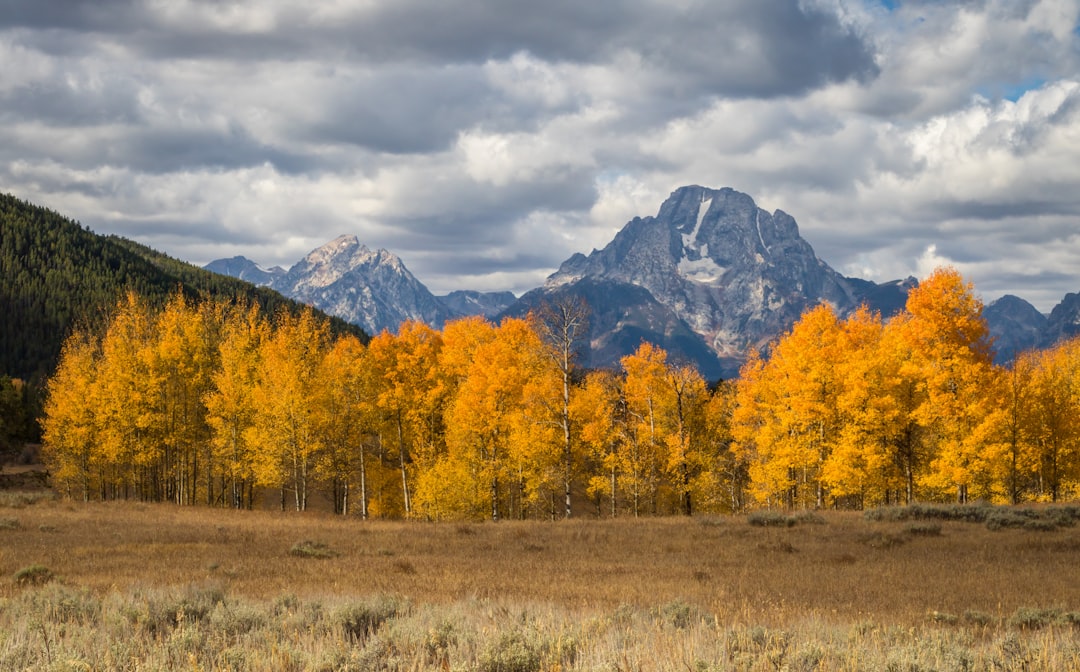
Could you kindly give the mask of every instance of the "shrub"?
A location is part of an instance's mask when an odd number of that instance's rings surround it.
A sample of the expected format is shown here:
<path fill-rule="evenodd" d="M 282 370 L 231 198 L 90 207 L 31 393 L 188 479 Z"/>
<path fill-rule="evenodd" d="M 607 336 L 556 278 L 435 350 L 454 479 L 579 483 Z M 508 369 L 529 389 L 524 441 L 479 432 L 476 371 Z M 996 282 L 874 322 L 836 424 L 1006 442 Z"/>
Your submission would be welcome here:
<path fill-rule="evenodd" d="M 517 630 L 512 630 L 503 632 L 483 649 L 478 658 L 478 671 L 483 672 L 536 672 L 542 669 L 543 647 L 534 639 Z"/>
<path fill-rule="evenodd" d="M 660 607 L 656 612 L 659 619 L 677 629 L 686 629 L 690 627 L 695 619 L 696 615 L 696 611 L 692 606 L 681 600 L 676 599 Z"/>
<path fill-rule="evenodd" d="M 35 564 L 19 570 L 14 574 L 14 579 L 17 584 L 26 586 L 29 585 L 42 585 L 54 580 L 54 573 L 46 567 Z"/>
<path fill-rule="evenodd" d="M 21 529 L 21 524 L 17 519 L 13 518 L 0 518 L 0 530 L 16 530 Z"/>
<path fill-rule="evenodd" d="M 290 550 L 290 554 L 297 557 L 323 559 L 333 558 L 338 556 L 339 554 L 328 547 L 325 543 L 308 540 L 295 543 Z"/>
<path fill-rule="evenodd" d="M 350 641 L 361 643 L 376 633 L 386 621 L 406 612 L 407 608 L 395 598 L 381 597 L 374 600 L 349 604 L 339 609 L 334 616 L 334 622 L 340 626 Z"/>
<path fill-rule="evenodd" d="M 1009 625 L 1024 630 L 1033 630 L 1056 624 L 1060 624 L 1065 622 L 1064 616 L 1060 610 L 1054 609 L 1046 609 L 1022 607 L 1016 610 L 1013 615 L 1009 620 Z"/>

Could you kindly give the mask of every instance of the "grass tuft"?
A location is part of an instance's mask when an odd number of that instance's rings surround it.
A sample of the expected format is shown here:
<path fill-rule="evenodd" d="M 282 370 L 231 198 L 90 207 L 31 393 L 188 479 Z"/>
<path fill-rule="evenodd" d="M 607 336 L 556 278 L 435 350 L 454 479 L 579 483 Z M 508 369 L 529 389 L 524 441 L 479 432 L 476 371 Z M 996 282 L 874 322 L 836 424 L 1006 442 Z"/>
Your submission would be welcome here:
<path fill-rule="evenodd" d="M 304 558 L 327 559 L 336 557 L 340 554 L 333 550 L 326 543 L 309 540 L 304 540 L 293 545 L 290 550 L 290 555 Z"/>

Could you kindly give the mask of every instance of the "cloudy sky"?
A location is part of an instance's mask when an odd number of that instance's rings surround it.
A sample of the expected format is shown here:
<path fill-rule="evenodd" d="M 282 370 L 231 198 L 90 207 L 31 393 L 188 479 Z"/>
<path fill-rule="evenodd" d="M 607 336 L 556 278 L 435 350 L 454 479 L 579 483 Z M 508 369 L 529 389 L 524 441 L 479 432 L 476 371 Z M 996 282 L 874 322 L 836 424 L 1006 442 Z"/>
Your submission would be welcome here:
<path fill-rule="evenodd" d="M 603 247 L 632 216 L 655 214 L 666 196 L 680 185 L 729 186 L 751 195 L 761 207 L 791 213 L 820 257 L 842 273 L 881 281 L 925 273 L 950 262 L 975 283 L 984 300 L 1017 293 L 1046 311 L 1080 284 L 1080 0 L 337 0 L 308 3 L 262 0 L 0 0 L 0 190 L 59 211 L 102 233 L 120 234 L 197 264 L 240 253 L 265 265 L 288 265 L 343 232 L 392 251 L 435 293 L 464 288 L 524 291 L 537 285 L 572 253 Z"/>

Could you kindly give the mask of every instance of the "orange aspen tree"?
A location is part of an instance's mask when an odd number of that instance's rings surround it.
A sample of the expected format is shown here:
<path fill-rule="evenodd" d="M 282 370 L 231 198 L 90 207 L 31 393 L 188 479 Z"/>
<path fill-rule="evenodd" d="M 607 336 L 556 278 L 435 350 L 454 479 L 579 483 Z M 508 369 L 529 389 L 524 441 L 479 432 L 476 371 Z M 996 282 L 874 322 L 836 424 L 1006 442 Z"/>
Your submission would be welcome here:
<path fill-rule="evenodd" d="M 396 451 L 404 513 L 408 517 L 412 512 L 412 496 L 409 471 L 415 459 L 419 468 L 427 468 L 434 460 L 443 441 L 442 412 L 443 401 L 438 368 L 439 353 L 442 347 L 442 336 L 422 322 L 408 321 L 401 325 L 396 335 L 384 331 L 368 343 L 368 358 L 374 374 L 376 402 L 386 429 L 381 435 L 392 437 Z"/>
<path fill-rule="evenodd" d="M 932 443 L 933 456 L 921 483 L 940 493 L 954 488 L 958 502 L 967 502 L 971 488 L 979 486 L 986 490 L 1003 452 L 1003 446 L 995 439 L 993 429 L 999 420 L 1000 402 L 988 393 L 994 389 L 989 332 L 982 314 L 982 302 L 954 268 L 939 268 L 909 293 L 906 308 L 911 318 L 897 326 L 909 343 L 927 396 L 915 411 L 915 417 Z"/>

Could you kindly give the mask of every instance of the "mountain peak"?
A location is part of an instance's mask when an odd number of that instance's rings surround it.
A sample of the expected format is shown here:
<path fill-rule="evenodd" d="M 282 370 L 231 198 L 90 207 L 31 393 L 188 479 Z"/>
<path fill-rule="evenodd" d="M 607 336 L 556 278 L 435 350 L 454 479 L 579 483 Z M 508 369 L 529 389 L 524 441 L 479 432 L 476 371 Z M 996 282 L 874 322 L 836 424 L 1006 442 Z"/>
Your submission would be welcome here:
<path fill-rule="evenodd" d="M 842 312 L 854 309 L 861 297 L 855 287 L 816 256 L 812 248 L 800 235 L 795 219 L 781 210 L 770 213 L 758 207 L 751 196 L 728 187 L 717 189 L 693 185 L 677 188 L 661 205 L 656 216 L 633 218 L 606 247 L 589 255 L 572 255 L 548 280 L 541 293 L 588 292 L 601 285 L 612 294 L 627 298 L 627 305 L 604 307 L 609 314 L 594 321 L 628 333 L 657 333 L 663 347 L 682 350 L 684 356 L 694 359 L 706 375 L 733 376 L 750 348 L 764 348 L 771 339 L 790 328 L 807 308 L 826 301 Z M 594 333 L 593 341 L 626 339 Z M 644 292 L 618 289 L 629 285 Z"/>

